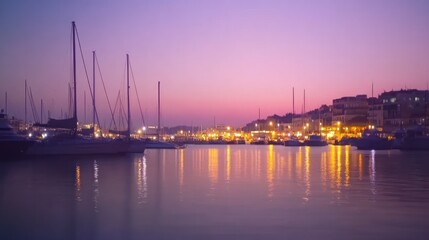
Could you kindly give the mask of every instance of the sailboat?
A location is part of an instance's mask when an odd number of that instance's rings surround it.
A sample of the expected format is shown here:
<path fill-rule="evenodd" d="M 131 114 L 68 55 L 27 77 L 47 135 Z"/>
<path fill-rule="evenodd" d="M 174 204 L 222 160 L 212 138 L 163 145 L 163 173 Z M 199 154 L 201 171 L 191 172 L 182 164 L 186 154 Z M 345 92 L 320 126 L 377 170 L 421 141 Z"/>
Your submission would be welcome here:
<path fill-rule="evenodd" d="M 174 143 L 167 142 L 163 141 L 161 141 L 160 134 L 161 127 L 160 108 L 160 83 L 158 80 L 158 119 L 157 136 L 157 140 L 145 139 L 144 142 L 147 149 L 173 149 L 184 148 L 184 146 L 182 145 L 180 146 Z"/>
<path fill-rule="evenodd" d="M 77 118 L 76 69 L 76 31 L 77 33 L 75 22 L 72 22 L 73 44 L 73 75 L 74 93 L 73 91 L 74 99 L 73 114 L 72 118 L 64 119 L 49 119 L 47 123 L 48 124 L 40 125 L 48 128 L 63 129 L 67 129 L 71 131 L 66 134 L 60 134 L 37 142 L 27 149 L 26 154 L 29 155 L 76 155 L 99 154 L 118 154 L 128 152 L 129 144 L 127 141 L 119 140 L 88 138 L 77 135 Z"/>
<path fill-rule="evenodd" d="M 296 136 L 292 135 L 289 139 L 285 140 L 284 145 L 287 146 L 302 146 L 303 144 Z M 293 105 L 292 118 L 292 126 L 293 124 L 293 119 L 295 115 L 295 108 L 294 91 L 294 87 L 292 90 Z"/>

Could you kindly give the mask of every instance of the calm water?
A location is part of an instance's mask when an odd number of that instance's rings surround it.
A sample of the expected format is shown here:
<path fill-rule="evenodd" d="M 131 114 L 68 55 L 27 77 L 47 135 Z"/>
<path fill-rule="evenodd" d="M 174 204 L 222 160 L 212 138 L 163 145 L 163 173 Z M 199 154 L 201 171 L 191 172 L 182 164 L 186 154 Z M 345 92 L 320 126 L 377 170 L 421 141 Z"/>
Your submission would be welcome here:
<path fill-rule="evenodd" d="M 323 148 L 237 145 L 233 146 L 193 146 L 180 150 L 149 150 L 143 155 L 114 156 L 110 157 L 65 157 L 0 161 L 0 239 L 429 239 L 429 153 L 405 153 L 398 151 L 358 151 L 351 147 L 328 146 Z"/>

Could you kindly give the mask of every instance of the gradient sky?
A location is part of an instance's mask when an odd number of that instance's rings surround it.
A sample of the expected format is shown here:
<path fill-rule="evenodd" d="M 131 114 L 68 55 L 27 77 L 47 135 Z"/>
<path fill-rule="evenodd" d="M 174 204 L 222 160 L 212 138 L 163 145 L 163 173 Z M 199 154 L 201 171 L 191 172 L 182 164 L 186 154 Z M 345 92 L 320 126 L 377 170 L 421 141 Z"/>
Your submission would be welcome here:
<path fill-rule="evenodd" d="M 162 121 L 164 126 L 186 125 L 211 126 L 216 116 L 216 123 L 239 127 L 257 118 L 259 107 L 263 118 L 273 114 L 283 115 L 292 111 L 292 87 L 295 87 L 295 110 L 300 112 L 303 101 L 303 90 L 306 89 L 306 110 L 314 109 L 323 104 L 332 104 L 332 99 L 360 94 L 371 94 L 371 83 L 374 82 L 374 93 L 405 88 L 426 89 L 429 81 L 429 1 L 395 0 L 325 1 L 214 0 L 176 1 L 53 1 L 0 1 L 0 104 L 4 107 L 4 92 L 8 92 L 8 114 L 24 118 L 24 79 L 30 84 L 37 106 L 42 97 L 53 118 L 68 108 L 68 84 L 71 80 L 71 20 L 76 22 L 89 73 L 92 74 L 91 51 L 96 50 L 110 99 L 114 103 L 118 90 L 125 91 L 125 54 L 129 53 L 147 124 L 156 124 L 157 80 L 162 82 Z M 87 97 L 87 121 L 90 119 L 89 92 L 81 61 L 78 63 L 78 82 L 79 120 L 83 121 L 83 96 L 85 90 Z M 102 123 L 109 123 L 109 113 L 102 88 L 97 88 L 97 103 Z M 141 125 L 137 103 L 133 94 L 132 105 L 134 127 Z"/>

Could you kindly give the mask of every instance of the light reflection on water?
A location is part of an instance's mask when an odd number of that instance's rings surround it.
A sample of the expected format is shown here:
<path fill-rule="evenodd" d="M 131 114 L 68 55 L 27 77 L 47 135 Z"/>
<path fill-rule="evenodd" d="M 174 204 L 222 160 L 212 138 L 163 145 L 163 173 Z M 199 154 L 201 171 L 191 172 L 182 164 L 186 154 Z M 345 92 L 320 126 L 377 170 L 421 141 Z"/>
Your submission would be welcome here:
<path fill-rule="evenodd" d="M 303 147 L 227 145 L 223 146 L 190 146 L 186 149 L 172 150 L 148 150 L 144 155 L 81 157 L 65 157 L 41 159 L 23 159 L 0 162 L 0 239 L 130 239 L 199 239 L 203 238 L 224 239 L 318 239 L 326 238 L 335 239 L 425 239 L 429 232 L 429 164 L 426 153 L 404 153 L 397 151 L 358 151 L 349 146 Z"/>

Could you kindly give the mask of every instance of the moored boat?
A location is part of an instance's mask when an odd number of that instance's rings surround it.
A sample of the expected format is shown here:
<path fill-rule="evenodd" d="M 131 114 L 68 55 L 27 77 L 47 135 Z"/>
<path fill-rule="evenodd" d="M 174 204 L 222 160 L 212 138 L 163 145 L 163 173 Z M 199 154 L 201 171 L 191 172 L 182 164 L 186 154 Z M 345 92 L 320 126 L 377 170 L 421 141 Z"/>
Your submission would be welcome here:
<path fill-rule="evenodd" d="M 58 135 L 42 141 L 37 142 L 27 149 L 26 154 L 30 156 L 41 155 L 87 155 L 110 154 L 120 154 L 127 153 L 129 148 L 129 142 L 121 139 L 87 138 L 81 136 L 65 135 Z"/>
<path fill-rule="evenodd" d="M 363 131 L 362 138 L 361 138 L 357 140 L 356 145 L 357 149 L 360 150 L 384 150 L 391 149 L 393 144 L 393 141 L 389 140 L 383 133 L 375 129 L 367 129 Z"/>
<path fill-rule="evenodd" d="M 293 137 L 289 139 L 284 142 L 284 145 L 287 146 L 301 146 L 304 144 L 296 138 L 294 137 Z"/>
<path fill-rule="evenodd" d="M 320 136 L 318 135 L 310 135 L 308 139 L 304 141 L 303 145 L 304 144 L 306 146 L 325 146 L 329 144 Z"/>
<path fill-rule="evenodd" d="M 418 128 L 409 129 L 407 130 L 405 135 L 402 139 L 399 149 L 405 151 L 429 151 L 429 135 L 428 135 L 426 130 L 422 127 L 416 127 Z"/>
<path fill-rule="evenodd" d="M 3 110 L 1 110 L 0 117 L 0 154 L 7 156 L 13 156 L 22 155 L 35 141 L 29 140 L 25 137 L 18 135 L 14 129 L 10 126 L 7 114 L 5 114 Z"/>

